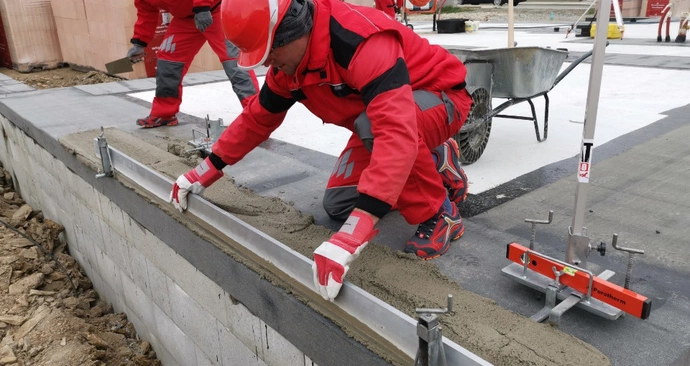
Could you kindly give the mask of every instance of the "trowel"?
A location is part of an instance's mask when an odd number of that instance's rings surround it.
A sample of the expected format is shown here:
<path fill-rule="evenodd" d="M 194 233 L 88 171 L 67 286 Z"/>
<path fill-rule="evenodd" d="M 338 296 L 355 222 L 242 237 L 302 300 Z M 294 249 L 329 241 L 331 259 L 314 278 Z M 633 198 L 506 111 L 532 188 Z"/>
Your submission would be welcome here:
<path fill-rule="evenodd" d="M 132 61 L 127 57 L 125 57 L 105 64 L 106 69 L 108 74 L 116 74 L 129 72 L 133 71 Z"/>

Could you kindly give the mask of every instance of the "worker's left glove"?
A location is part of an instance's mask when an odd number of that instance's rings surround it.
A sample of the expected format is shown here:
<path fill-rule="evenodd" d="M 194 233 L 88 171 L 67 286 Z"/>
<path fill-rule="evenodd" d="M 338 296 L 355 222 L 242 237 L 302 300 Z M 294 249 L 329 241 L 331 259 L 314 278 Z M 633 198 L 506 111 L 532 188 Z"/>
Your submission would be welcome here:
<path fill-rule="evenodd" d="M 188 203 L 187 197 L 189 193 L 200 194 L 208 187 L 223 176 L 223 172 L 215 168 L 208 157 L 203 162 L 193 169 L 178 178 L 173 185 L 170 196 L 169 201 L 181 212 L 187 209 Z"/>
<path fill-rule="evenodd" d="M 194 17 L 195 26 L 199 31 L 203 32 L 213 23 L 213 19 L 212 15 L 210 11 L 210 7 L 195 7 L 193 10 L 195 14 Z"/>
<path fill-rule="evenodd" d="M 338 294 L 342 286 L 344 278 L 348 271 L 350 265 L 358 256 L 371 239 L 377 234 L 379 230 L 374 230 L 374 221 L 368 214 L 354 210 L 340 230 L 327 241 L 322 243 L 314 252 L 314 261 L 312 267 L 315 286 L 317 290 L 325 300 L 333 301 Z"/>

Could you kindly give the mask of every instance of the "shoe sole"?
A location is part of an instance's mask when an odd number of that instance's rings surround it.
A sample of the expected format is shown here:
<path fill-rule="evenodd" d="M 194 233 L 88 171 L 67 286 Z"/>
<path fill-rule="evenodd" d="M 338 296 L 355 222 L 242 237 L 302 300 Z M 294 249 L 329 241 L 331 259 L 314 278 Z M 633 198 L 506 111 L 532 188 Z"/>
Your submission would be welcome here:
<path fill-rule="evenodd" d="M 449 240 L 440 250 L 440 251 L 433 255 L 421 258 L 423 260 L 430 260 L 435 259 L 441 256 L 447 252 L 451 245 L 451 242 L 456 240 L 463 236 L 465 231 L 465 230 L 464 223 L 459 233 L 454 237 Z"/>
<path fill-rule="evenodd" d="M 152 124 L 154 125 L 148 124 L 141 124 L 137 123 L 137 125 L 143 128 L 154 128 L 164 126 L 174 126 L 178 124 L 179 122 L 177 121 L 173 121 L 175 122 L 171 122 L 163 124 Z"/>

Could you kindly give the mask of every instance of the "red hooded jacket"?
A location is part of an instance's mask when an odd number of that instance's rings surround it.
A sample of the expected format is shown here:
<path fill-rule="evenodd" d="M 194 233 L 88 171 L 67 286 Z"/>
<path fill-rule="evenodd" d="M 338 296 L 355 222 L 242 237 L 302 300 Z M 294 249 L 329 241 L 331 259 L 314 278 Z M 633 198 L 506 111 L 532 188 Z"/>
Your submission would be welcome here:
<path fill-rule="evenodd" d="M 362 173 L 357 191 L 391 206 L 395 204 L 417 156 L 418 137 L 413 90 L 448 91 L 464 83 L 466 70 L 461 61 L 440 46 L 433 45 L 400 23 L 373 8 L 356 6 L 339 0 L 313 0 L 315 7 L 313 29 L 305 55 L 294 76 L 288 75 L 274 68 L 268 72 L 258 98 L 254 99 L 225 131 L 213 146 L 213 152 L 227 164 L 234 164 L 262 142 L 282 123 L 288 109 L 297 101 L 303 104 L 315 115 L 325 122 L 341 126 L 354 132 L 354 121 L 365 109 L 371 122 L 376 147 L 373 151 L 369 167 Z M 367 41 L 372 35 L 384 32 L 393 36 L 385 37 L 383 46 L 380 39 L 367 48 Z"/>

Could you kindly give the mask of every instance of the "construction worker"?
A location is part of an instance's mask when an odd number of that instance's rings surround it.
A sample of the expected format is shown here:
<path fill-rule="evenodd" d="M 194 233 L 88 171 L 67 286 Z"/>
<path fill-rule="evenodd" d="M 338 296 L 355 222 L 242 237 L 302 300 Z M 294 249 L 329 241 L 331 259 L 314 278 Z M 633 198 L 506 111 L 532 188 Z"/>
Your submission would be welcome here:
<path fill-rule="evenodd" d="M 467 192 L 467 179 L 458 162 L 459 149 L 452 137 L 458 132 L 467 117 L 472 101 L 465 88 L 466 69 L 458 59 L 440 46 L 432 45 L 409 29 L 374 8 L 357 6 L 337 0 L 224 0 L 221 11 L 224 31 L 228 39 L 240 48 L 239 66 L 250 69 L 262 65 L 270 67 L 261 91 L 225 131 L 212 147 L 212 153 L 200 165 L 178 178 L 172 189 L 170 199 L 180 211 L 186 210 L 188 193 L 199 194 L 223 175 L 222 168 L 236 163 L 267 138 L 282 122 L 289 108 L 298 101 L 322 120 L 349 129 L 352 134 L 335 167 L 327 185 L 323 204 L 326 211 L 332 218 L 345 220 L 340 230 L 315 250 L 313 267 L 315 286 L 324 299 L 334 300 L 351 263 L 378 231 L 373 226 L 395 206 L 408 223 L 419 226 L 416 232 L 409 240 L 404 250 L 425 259 L 438 257 L 447 251 L 451 242 L 464 234 L 464 226 L 456 205 L 463 201 Z M 244 7 L 242 12 L 233 11 L 238 6 Z"/>
<path fill-rule="evenodd" d="M 259 85 L 254 72 L 242 70 L 237 67 L 238 49 L 224 38 L 220 18 L 220 8 L 221 0 L 134 0 L 137 11 L 137 20 L 134 26 L 134 34 L 131 40 L 132 46 L 127 55 L 134 63 L 143 60 L 145 47 L 153 38 L 161 15 L 160 10 L 166 11 L 172 16 L 172 20 L 168 25 L 165 36 L 157 52 L 156 91 L 149 116 L 136 120 L 137 125 L 147 128 L 178 125 L 178 120 L 176 116 L 182 101 L 182 80 L 194 58 L 206 41 L 217 55 L 232 85 L 233 89 L 243 106 L 247 104 L 251 97 L 258 93 Z"/>

